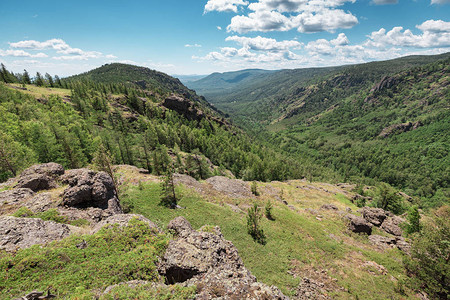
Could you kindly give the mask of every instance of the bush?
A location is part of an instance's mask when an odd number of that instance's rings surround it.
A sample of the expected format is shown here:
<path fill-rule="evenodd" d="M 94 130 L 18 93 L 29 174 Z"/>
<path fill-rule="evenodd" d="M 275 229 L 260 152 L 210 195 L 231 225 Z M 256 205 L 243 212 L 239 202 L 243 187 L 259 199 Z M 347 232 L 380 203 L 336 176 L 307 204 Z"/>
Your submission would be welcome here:
<path fill-rule="evenodd" d="M 247 228 L 248 232 L 252 237 L 255 241 L 263 245 L 266 244 L 266 238 L 262 228 L 260 228 L 260 224 L 259 223 L 262 216 L 257 204 L 253 204 L 255 205 L 253 207 L 248 209 L 247 222 Z"/>
<path fill-rule="evenodd" d="M 251 185 L 251 191 L 253 195 L 258 196 L 259 196 L 259 193 L 257 189 L 257 185 L 256 181 L 253 181 Z"/>
<path fill-rule="evenodd" d="M 265 207 L 265 216 L 266 216 L 268 220 L 274 220 L 274 215 L 273 217 L 272 210 L 273 206 L 270 200 L 271 199 L 269 199 L 266 204 Z"/>
<path fill-rule="evenodd" d="M 411 288 L 424 290 L 432 299 L 447 299 L 450 292 L 450 267 L 449 263 L 450 243 L 450 224 L 448 221 L 450 217 L 450 208 L 447 206 L 441 209 L 444 213 L 439 213 L 435 218 L 433 224 L 426 224 L 416 238 L 412 239 L 411 255 L 404 258 L 404 264 L 410 278 L 408 283 Z"/>
<path fill-rule="evenodd" d="M 416 205 L 415 205 L 410 208 L 407 219 L 408 219 L 409 223 L 406 228 L 407 233 L 410 234 L 417 232 L 420 232 L 422 226 L 420 222 L 420 218 L 421 218 L 418 210 L 418 206 Z"/>

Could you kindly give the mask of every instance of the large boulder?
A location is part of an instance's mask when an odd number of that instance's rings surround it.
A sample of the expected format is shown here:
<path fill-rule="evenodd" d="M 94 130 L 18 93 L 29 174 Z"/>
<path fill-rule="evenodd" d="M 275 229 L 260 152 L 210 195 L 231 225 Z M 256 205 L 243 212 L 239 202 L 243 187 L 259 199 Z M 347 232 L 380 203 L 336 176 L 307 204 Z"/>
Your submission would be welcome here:
<path fill-rule="evenodd" d="M 176 239 L 169 242 L 167 250 L 161 262 L 159 269 L 160 274 L 166 278 L 166 284 L 173 284 L 178 283 L 197 286 L 197 299 L 287 299 L 277 287 L 270 287 L 256 281 L 255 277 L 245 268 L 236 248 L 230 241 L 225 240 L 218 227 L 214 228 L 213 232 L 199 231 L 193 230 L 189 222 L 182 217 L 178 217 L 169 223 L 168 228 L 175 233 Z"/>
<path fill-rule="evenodd" d="M 35 193 L 30 189 L 26 188 L 15 188 L 17 189 L 8 190 L 0 192 L 0 205 L 5 204 L 11 205 L 20 203 L 34 196 Z"/>
<path fill-rule="evenodd" d="M 359 233 L 365 233 L 369 235 L 372 233 L 372 229 L 373 225 L 361 217 L 353 215 L 354 214 L 348 214 L 344 217 L 349 221 L 348 223 L 348 227 L 352 232 Z"/>
<path fill-rule="evenodd" d="M 106 172 L 97 172 L 87 169 L 76 169 L 67 171 L 60 179 L 61 179 L 63 183 L 69 184 L 69 187 L 64 191 L 62 205 L 70 207 L 81 208 L 95 207 L 103 209 L 108 209 L 116 213 L 122 213 L 112 178 Z"/>
<path fill-rule="evenodd" d="M 19 177 L 18 182 L 15 188 L 28 188 L 36 192 L 41 190 L 45 190 L 50 189 L 57 187 L 56 179 L 60 176 L 64 174 L 64 169 L 61 164 L 53 163 L 46 163 L 42 164 L 34 165 L 27 169 L 23 171 Z"/>
<path fill-rule="evenodd" d="M 35 173 L 37 174 L 26 175 L 19 178 L 18 183 L 15 188 L 26 188 L 30 189 L 35 192 L 43 190 L 47 190 L 53 188 L 57 186 L 55 181 L 51 178 L 44 174 L 39 174 Z"/>
<path fill-rule="evenodd" d="M 42 164 L 34 165 L 28 168 L 21 173 L 21 176 L 25 176 L 35 174 L 41 174 L 46 175 L 52 178 L 56 178 L 64 174 L 65 171 L 63 166 L 59 164 L 51 162 L 50 163 L 46 163 Z"/>
<path fill-rule="evenodd" d="M 379 227 L 388 216 L 388 213 L 384 210 L 380 208 L 376 208 L 364 207 L 363 208 L 359 210 L 365 220 L 378 227 Z"/>
<path fill-rule="evenodd" d="M 17 218 L 9 216 L 2 216 L 0 219 L 0 249 L 8 251 L 13 251 L 19 248 L 27 248 L 37 244 L 44 244 L 55 240 L 59 240 L 70 235 L 72 227 L 64 224 L 57 223 L 53 221 L 44 221 L 38 218 Z"/>
<path fill-rule="evenodd" d="M 91 232 L 93 234 L 97 233 L 99 230 L 105 226 L 110 225 L 116 224 L 120 227 L 127 226 L 130 220 L 135 219 L 137 219 L 146 223 L 150 228 L 154 228 L 156 231 L 160 231 L 156 224 L 141 215 L 133 214 L 116 214 L 103 220 L 94 226 L 94 227 Z"/>
<path fill-rule="evenodd" d="M 411 247 L 409 243 L 402 237 L 398 236 L 392 237 L 386 237 L 378 235 L 373 235 L 369 236 L 369 241 L 373 244 L 383 249 L 385 248 L 389 248 L 396 247 L 402 251 L 406 253 L 409 253 Z"/>
<path fill-rule="evenodd" d="M 403 231 L 400 226 L 401 222 L 402 223 L 406 221 L 404 219 L 397 216 L 393 216 L 388 218 L 382 223 L 381 228 L 382 229 L 386 232 L 393 235 L 397 236 L 401 236 L 403 232 Z"/>

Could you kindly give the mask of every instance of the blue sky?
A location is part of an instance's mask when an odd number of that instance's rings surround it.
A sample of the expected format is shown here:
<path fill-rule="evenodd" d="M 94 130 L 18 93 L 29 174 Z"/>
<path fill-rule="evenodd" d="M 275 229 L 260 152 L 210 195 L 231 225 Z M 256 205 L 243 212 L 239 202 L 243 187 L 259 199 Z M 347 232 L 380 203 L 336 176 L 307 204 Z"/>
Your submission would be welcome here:
<path fill-rule="evenodd" d="M 388 59 L 411 54 L 436 54 L 450 51 L 450 0 L 208 0 L 157 0 L 139 1 L 85 0 L 71 1 L 33 1 L 23 0 L 19 3 L 14 1 L 0 1 L 0 61 L 15 72 L 21 72 L 26 68 L 30 73 L 41 72 L 65 76 L 83 72 L 110 62 L 122 62 L 145 66 L 171 74 L 204 74 L 250 68 L 278 69 L 338 65 Z"/>

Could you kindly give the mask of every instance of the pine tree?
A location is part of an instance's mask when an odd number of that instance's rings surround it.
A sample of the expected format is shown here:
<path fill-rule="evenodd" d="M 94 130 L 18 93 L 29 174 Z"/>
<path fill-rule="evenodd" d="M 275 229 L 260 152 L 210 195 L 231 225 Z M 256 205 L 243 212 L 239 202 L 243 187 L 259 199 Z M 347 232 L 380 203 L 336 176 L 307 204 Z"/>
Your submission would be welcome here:
<path fill-rule="evenodd" d="M 26 72 L 28 71 L 24 69 L 24 72 L 22 76 L 22 82 L 25 84 L 31 84 L 31 80 L 28 72 Z"/>
<path fill-rule="evenodd" d="M 34 82 L 36 86 L 44 86 L 45 84 L 44 79 L 43 81 L 42 75 L 38 72 L 36 73 L 36 77 L 34 81 Z"/>
<path fill-rule="evenodd" d="M 162 188 L 160 205 L 168 207 L 172 209 L 176 208 L 177 206 L 178 199 L 176 195 L 175 188 L 174 180 L 173 178 L 174 168 L 171 164 L 163 177 L 163 179 L 161 183 L 161 190 Z"/>
<path fill-rule="evenodd" d="M 260 222 L 262 215 L 259 209 L 257 204 L 256 205 L 255 203 L 253 207 L 248 209 L 247 222 L 247 230 L 248 232 L 252 237 L 255 241 L 263 245 L 266 244 L 266 237 L 264 233 L 263 229 L 260 228 Z"/>
<path fill-rule="evenodd" d="M 46 73 L 45 76 L 46 80 L 49 85 L 49 86 L 53 88 L 54 86 L 54 82 L 52 76 L 50 74 Z"/>
<path fill-rule="evenodd" d="M 103 144 L 100 144 L 94 156 L 93 162 L 96 167 L 101 171 L 103 171 L 107 173 L 111 178 L 113 180 L 114 186 L 115 191 L 118 198 L 119 198 L 119 193 L 117 187 L 117 182 L 112 169 L 111 156 L 111 154 L 107 150 Z"/>
<path fill-rule="evenodd" d="M 415 205 L 410 208 L 407 219 L 408 219 L 409 223 L 406 228 L 407 233 L 411 234 L 416 232 L 420 232 L 422 226 L 420 222 L 420 214 L 418 210 L 418 206 L 416 205 Z"/>

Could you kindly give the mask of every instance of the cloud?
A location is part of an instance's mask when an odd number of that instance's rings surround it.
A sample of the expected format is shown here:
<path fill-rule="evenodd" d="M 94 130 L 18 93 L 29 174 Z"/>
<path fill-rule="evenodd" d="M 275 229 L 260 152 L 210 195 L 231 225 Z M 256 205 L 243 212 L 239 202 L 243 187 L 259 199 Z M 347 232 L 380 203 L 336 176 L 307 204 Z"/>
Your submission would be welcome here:
<path fill-rule="evenodd" d="M 244 5 L 248 5 L 248 1 L 238 0 L 209 0 L 206 4 L 204 8 L 204 13 L 213 12 L 211 11 L 226 12 L 232 12 L 237 13 L 237 7 L 240 6 Z"/>
<path fill-rule="evenodd" d="M 350 13 L 336 8 L 343 5 L 347 2 L 355 2 L 355 0 L 314 0 L 310 1 L 304 0 L 260 0 L 248 5 L 248 9 L 252 11 L 246 15 L 242 15 L 234 16 L 226 29 L 230 32 L 244 33 L 254 31 L 268 32 L 269 31 L 288 31 L 296 28 L 300 32 L 310 33 L 313 32 L 328 31 L 332 32 L 339 28 L 350 28 L 358 23 L 358 19 Z"/>
<path fill-rule="evenodd" d="M 203 46 L 199 44 L 187 44 L 183 47 L 191 48 L 194 47 L 195 48 L 199 48 Z"/>
<path fill-rule="evenodd" d="M 274 39 L 270 38 L 266 38 L 259 36 L 253 38 L 238 36 L 230 36 L 225 39 L 225 41 L 232 41 L 236 42 L 244 47 L 248 47 L 252 50 L 275 51 L 283 50 L 287 50 L 291 48 L 299 49 L 302 45 L 300 42 L 287 40 L 283 41 L 278 41 Z"/>
<path fill-rule="evenodd" d="M 34 50 L 44 50 L 48 49 L 55 50 L 57 53 L 65 55 L 53 57 L 53 59 L 60 60 L 86 60 L 92 58 L 99 58 L 103 56 L 102 52 L 94 51 L 85 51 L 78 48 L 73 48 L 68 45 L 64 40 L 60 39 L 51 39 L 46 41 L 42 42 L 34 40 L 29 40 L 21 41 L 13 43 L 9 43 L 10 47 L 17 49 L 19 48 L 23 49 Z M 36 55 L 31 57 L 37 57 Z"/>
<path fill-rule="evenodd" d="M 431 4 L 450 4 L 450 0 L 431 0 Z"/>
<path fill-rule="evenodd" d="M 398 2 L 398 0 L 373 0 L 373 3 L 377 5 L 382 5 L 393 4 L 397 4 Z"/>
<path fill-rule="evenodd" d="M 118 58 L 117 57 L 117 56 L 110 54 L 109 54 L 105 56 L 105 58 L 112 59 Z"/>
<path fill-rule="evenodd" d="M 373 32 L 368 36 L 369 38 L 367 45 L 382 48 L 382 47 L 395 46 L 421 48 L 429 48 L 446 47 L 450 46 L 450 22 L 445 22 L 441 20 L 428 20 L 417 26 L 416 27 L 424 33 L 416 35 L 409 29 L 404 30 L 403 27 L 394 27 L 391 31 L 387 31 L 383 27 L 379 31 Z"/>
<path fill-rule="evenodd" d="M 1 50 L 0 48 L 0 56 L 5 56 L 22 57 L 41 58 L 45 58 L 49 56 L 44 53 L 42 53 L 32 54 L 23 50 Z"/>
<path fill-rule="evenodd" d="M 219 30 L 222 30 L 222 27 L 221 26 L 217 26 L 215 27 Z"/>

